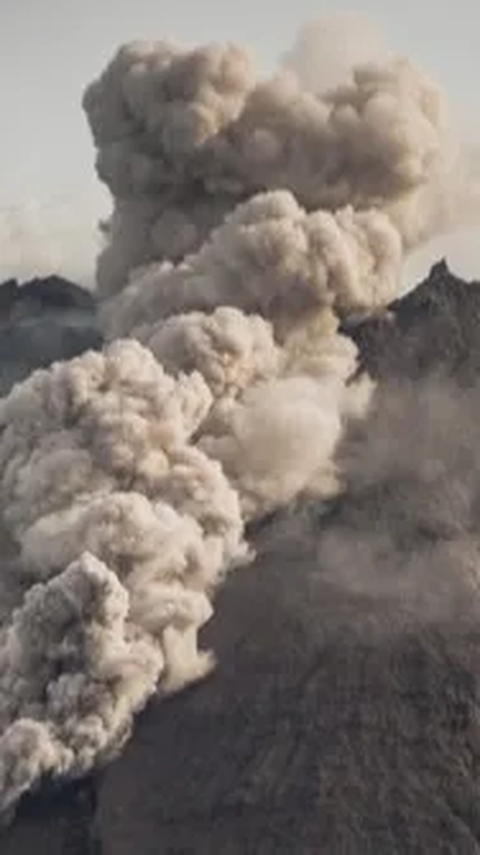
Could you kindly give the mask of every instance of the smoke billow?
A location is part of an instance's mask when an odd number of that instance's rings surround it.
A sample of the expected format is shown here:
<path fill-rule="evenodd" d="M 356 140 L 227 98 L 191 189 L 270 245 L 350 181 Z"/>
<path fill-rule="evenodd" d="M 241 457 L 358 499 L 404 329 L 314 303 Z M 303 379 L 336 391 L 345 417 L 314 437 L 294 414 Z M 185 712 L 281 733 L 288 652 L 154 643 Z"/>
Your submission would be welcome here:
<path fill-rule="evenodd" d="M 358 374 L 356 346 L 338 330 L 342 321 L 378 313 L 397 296 L 405 253 L 451 219 L 449 143 L 441 95 L 424 75 L 403 58 L 358 67 L 334 88 L 328 80 L 303 88 L 300 74 L 285 70 L 269 80 L 257 81 L 247 55 L 237 48 L 212 46 L 186 52 L 161 41 L 123 46 L 85 94 L 84 105 L 96 144 L 98 173 L 112 194 L 114 207 L 97 273 L 102 320 L 109 342 L 102 353 L 90 353 L 33 375 L 0 403 L 0 498 L 6 535 L 17 550 L 18 580 L 0 630 L 2 673 L 0 680 L 0 801 L 5 809 L 44 775 L 78 775 L 111 756 L 127 739 L 134 714 L 156 690 L 172 692 L 209 673 L 213 655 L 197 650 L 197 630 L 211 617 L 214 592 L 228 570 L 247 559 L 244 525 L 300 497 L 332 498 L 343 487 L 343 472 L 335 456 L 347 427 L 367 414 L 374 384 Z"/>
<path fill-rule="evenodd" d="M 129 717 L 147 700 L 161 676 L 163 691 L 172 691 L 205 674 L 212 664 L 210 655 L 196 650 L 196 631 L 212 614 L 208 594 L 225 568 L 243 555 L 242 524 L 238 499 L 218 464 L 191 443 L 192 436 L 210 408 L 211 392 L 197 372 L 175 379 L 166 374 L 150 352 L 134 341 L 118 341 L 101 353 L 92 353 L 36 373 L 0 402 L 2 487 L 1 500 L 4 520 L 11 538 L 19 545 L 19 597 L 2 629 L 0 781 L 3 805 L 8 805 L 43 772 L 83 771 L 125 738 Z"/>
<path fill-rule="evenodd" d="M 111 226 L 111 241 L 99 264 L 99 290 L 105 297 L 124 286 L 132 269 L 161 258 L 176 262 L 199 251 L 214 226 L 222 223 L 226 213 L 256 194 L 281 189 L 293 193 L 298 204 L 313 212 L 320 208 L 335 212 L 350 205 L 357 210 L 386 209 L 435 180 L 442 165 L 445 124 L 442 99 L 436 88 L 405 59 L 393 59 L 382 65 L 363 66 L 355 71 L 353 80 L 319 97 L 304 89 L 293 74 L 284 73 L 266 81 L 256 82 L 247 57 L 236 48 L 214 46 L 183 54 L 163 43 L 133 44 L 121 49 L 98 81 L 87 90 L 84 103 L 98 149 L 97 168 L 117 202 Z M 251 226 L 265 217 L 261 204 L 249 216 Z"/>

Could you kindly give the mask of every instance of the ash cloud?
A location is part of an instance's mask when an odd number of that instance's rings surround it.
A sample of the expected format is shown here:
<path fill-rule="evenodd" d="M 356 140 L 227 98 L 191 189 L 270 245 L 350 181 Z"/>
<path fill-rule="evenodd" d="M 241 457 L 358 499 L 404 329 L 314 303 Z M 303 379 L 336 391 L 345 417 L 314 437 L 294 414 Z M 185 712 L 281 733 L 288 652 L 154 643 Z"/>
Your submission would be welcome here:
<path fill-rule="evenodd" d="M 348 205 L 360 210 L 387 207 L 434 180 L 443 160 L 444 122 L 442 98 L 435 86 L 406 60 L 395 58 L 382 65 L 366 65 L 355 70 L 353 80 L 321 96 L 304 90 L 291 74 L 280 73 L 271 79 L 256 82 L 247 56 L 236 48 L 211 46 L 191 53 L 178 52 L 161 42 L 150 45 L 132 44 L 121 49 L 101 77 L 86 92 L 84 104 L 98 149 L 97 169 L 118 203 L 112 223 L 112 241 L 99 266 L 99 288 L 106 295 L 123 286 L 132 268 L 160 258 L 179 261 L 175 251 L 179 238 L 168 235 L 169 220 L 174 233 L 184 234 L 180 257 L 199 250 L 216 217 L 218 223 L 241 202 L 259 193 L 284 189 L 294 194 L 298 204 L 311 211 L 321 208 L 334 212 Z M 159 251 L 154 240 L 160 232 L 162 236 Z"/>
<path fill-rule="evenodd" d="M 196 631 L 212 614 L 208 596 L 224 570 L 244 554 L 239 502 L 220 467 L 190 441 L 210 405 L 211 393 L 198 372 L 174 380 L 138 342 L 116 341 L 102 353 L 92 353 L 34 374 L 0 402 L 2 484 L 0 498 L 7 534 L 18 547 L 18 591 L 1 631 L 0 719 L 2 732 L 0 754 L 2 806 L 7 807 L 43 773 L 82 773 L 125 740 L 132 715 L 147 701 L 161 677 L 163 692 L 170 692 L 206 674 L 213 664 L 211 654 L 197 651 Z"/>
<path fill-rule="evenodd" d="M 450 222 L 461 188 L 454 187 L 443 98 L 435 86 L 405 59 L 392 57 L 355 68 L 347 81 L 303 87 L 299 76 L 284 70 L 268 80 L 257 80 L 248 56 L 235 46 L 210 46 L 186 52 L 163 41 L 124 45 L 85 94 L 84 105 L 97 150 L 97 171 L 113 197 L 114 212 L 106 228 L 107 245 L 97 264 L 102 323 L 109 341 L 102 353 L 90 353 L 33 375 L 0 403 L 0 500 L 6 537 L 16 550 L 17 588 L 7 590 L 10 604 L 0 630 L 1 679 L 0 684 L 0 804 L 6 809 L 45 775 L 80 775 L 119 750 L 130 732 L 133 717 L 154 692 L 171 693 L 206 675 L 214 665 L 211 653 L 197 649 L 197 632 L 211 616 L 215 591 L 230 571 L 249 558 L 244 526 L 301 498 L 328 501 L 348 485 L 349 460 L 339 452 L 346 431 L 367 416 L 375 384 L 358 374 L 357 349 L 339 325 L 380 313 L 397 296 L 405 255 L 418 243 Z"/>

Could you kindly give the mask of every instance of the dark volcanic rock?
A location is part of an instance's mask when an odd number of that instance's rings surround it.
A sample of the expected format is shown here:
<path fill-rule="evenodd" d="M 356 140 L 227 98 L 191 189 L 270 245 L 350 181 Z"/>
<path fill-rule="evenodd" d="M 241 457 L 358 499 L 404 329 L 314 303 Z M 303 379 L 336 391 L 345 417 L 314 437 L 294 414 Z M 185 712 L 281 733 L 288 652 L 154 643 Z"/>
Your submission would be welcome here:
<path fill-rule="evenodd" d="M 413 291 L 399 301 L 395 301 L 382 316 L 344 330 L 356 341 L 362 355 L 362 363 L 373 376 L 380 378 L 402 378 L 417 379 L 429 373 L 446 376 L 468 385 L 480 374 L 480 282 L 467 283 L 452 275 L 443 260 L 433 267 L 428 278 Z"/>
<path fill-rule="evenodd" d="M 73 358 L 88 349 L 99 349 L 102 345 L 102 336 L 97 326 L 95 315 L 95 300 L 89 292 L 72 283 L 55 276 L 42 279 L 35 279 L 20 286 L 12 279 L 0 286 L 0 395 L 6 395 L 14 383 L 22 380 L 35 369 L 45 367 L 58 360 Z"/>
<path fill-rule="evenodd" d="M 95 306 L 92 294 L 87 290 L 69 281 L 57 276 L 53 275 L 42 279 L 36 278 L 24 283 L 20 288 L 23 300 L 29 300 L 45 309 L 62 308 L 72 308 L 83 309 L 87 311 L 94 311 Z"/>
<path fill-rule="evenodd" d="M 91 779 L 66 785 L 60 792 L 57 787 L 53 792 L 47 788 L 40 794 L 25 797 L 22 806 L 21 816 L 12 827 L 0 831 L 0 852 L 4 855 L 59 855 L 98 855 L 99 851 L 96 847 L 94 818 L 95 812 L 95 790 Z"/>
<path fill-rule="evenodd" d="M 32 313 L 32 307 L 36 307 L 38 311 L 61 309 L 78 309 L 93 312 L 95 308 L 94 298 L 89 291 L 59 276 L 53 275 L 43 278 L 35 278 L 20 285 L 14 278 L 0 284 L 0 311 L 1 315 L 9 314 L 17 310 L 21 312 L 23 307 L 28 307 L 28 311 Z"/>
<path fill-rule="evenodd" d="M 353 593 L 345 586 L 334 586 L 319 570 L 312 533 L 295 526 L 250 568 L 234 576 L 219 596 L 215 618 L 205 638 L 220 654 L 219 670 L 211 680 L 164 704 L 151 703 L 122 757 L 107 770 L 99 787 L 98 825 L 103 855 L 152 855 L 156 853 L 195 853 L 199 855 L 313 855 L 434 853 L 477 853 L 480 849 L 480 729 L 475 711 L 479 687 L 476 662 L 480 649 L 479 602 L 471 603 L 468 587 L 461 578 L 455 590 L 465 606 L 461 627 L 443 620 L 424 621 L 410 614 L 397 597 Z"/>

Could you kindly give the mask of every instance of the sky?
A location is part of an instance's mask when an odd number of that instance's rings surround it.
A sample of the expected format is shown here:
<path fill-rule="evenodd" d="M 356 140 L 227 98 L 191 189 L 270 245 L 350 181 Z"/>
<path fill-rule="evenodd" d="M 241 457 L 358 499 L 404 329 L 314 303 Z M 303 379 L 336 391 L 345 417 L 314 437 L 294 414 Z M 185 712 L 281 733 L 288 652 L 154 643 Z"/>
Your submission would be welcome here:
<path fill-rule="evenodd" d="M 2 70 L 0 160 L 3 167 L 0 188 L 0 280 L 11 274 L 23 278 L 55 268 L 90 285 L 94 263 L 96 222 L 109 211 L 109 200 L 95 176 L 93 147 L 80 103 L 85 86 L 100 73 L 120 43 L 139 38 L 165 38 L 188 46 L 215 41 L 235 41 L 253 52 L 260 72 L 273 71 L 278 57 L 291 47 L 299 26 L 320 16 L 358 10 L 350 2 L 302 0 L 288 3 L 260 3 L 256 0 L 206 0 L 196 3 L 191 0 L 82 0 L 76 3 L 56 0 L 0 0 L 0 61 Z M 480 51 L 475 43 L 480 29 L 480 5 L 477 0 L 462 0 L 442 5 L 435 0 L 362 0 L 361 13 L 379 25 L 388 47 L 417 61 L 445 90 L 462 138 L 480 144 L 478 85 L 480 78 Z M 480 276 L 479 230 L 475 229 L 426 250 L 414 263 L 415 275 L 420 275 L 427 264 L 445 250 L 455 269 L 465 276 Z"/>

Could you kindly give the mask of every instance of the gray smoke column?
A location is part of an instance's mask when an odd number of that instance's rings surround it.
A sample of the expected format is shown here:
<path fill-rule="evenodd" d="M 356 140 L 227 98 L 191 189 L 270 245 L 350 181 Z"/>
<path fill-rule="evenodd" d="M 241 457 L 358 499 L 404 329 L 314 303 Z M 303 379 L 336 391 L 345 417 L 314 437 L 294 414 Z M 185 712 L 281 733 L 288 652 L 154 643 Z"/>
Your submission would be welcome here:
<path fill-rule="evenodd" d="M 113 196 L 114 207 L 98 269 L 98 289 L 108 344 L 102 353 L 91 353 L 35 374 L 0 402 L 0 500 L 6 540 L 13 546 L 15 571 L 5 575 L 0 636 L 0 805 L 6 809 L 45 775 L 79 775 L 117 752 L 129 734 L 133 717 L 155 691 L 172 692 L 206 675 L 213 665 L 212 653 L 197 650 L 197 630 L 210 618 L 215 590 L 229 570 L 248 558 L 244 524 L 304 496 L 327 500 L 343 488 L 343 474 L 335 453 L 348 425 L 367 414 L 373 386 L 367 377 L 358 379 L 356 346 L 338 332 L 340 321 L 380 312 L 397 294 L 405 251 L 436 229 L 444 213 L 448 148 L 441 95 L 425 76 L 402 58 L 360 67 L 336 89 L 303 89 L 298 76 L 287 70 L 267 81 L 257 81 L 247 55 L 236 47 L 211 46 L 187 52 L 162 42 L 124 45 L 85 94 L 84 104 L 98 151 L 97 170 Z"/>

